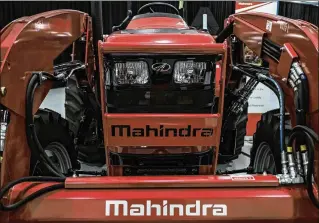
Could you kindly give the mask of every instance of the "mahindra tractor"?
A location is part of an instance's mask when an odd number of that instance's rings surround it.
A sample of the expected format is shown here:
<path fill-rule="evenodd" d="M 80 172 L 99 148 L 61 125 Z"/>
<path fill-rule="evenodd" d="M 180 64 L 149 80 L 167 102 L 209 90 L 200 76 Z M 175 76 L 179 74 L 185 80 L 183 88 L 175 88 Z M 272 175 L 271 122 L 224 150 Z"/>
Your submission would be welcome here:
<path fill-rule="evenodd" d="M 0 223 L 39 222 L 246 222 L 318 222 L 319 148 L 318 144 L 319 120 L 318 95 L 318 27 L 307 22 L 263 13 L 243 13 L 230 15 L 224 22 L 224 28 L 216 37 L 207 32 L 207 16 L 203 16 L 203 29 L 196 29 L 187 25 L 175 7 L 167 3 L 152 2 L 141 7 L 135 16 L 130 10 L 122 23 L 114 27 L 110 36 L 103 33 L 103 14 L 100 2 L 92 2 L 92 15 L 76 10 L 55 10 L 15 20 L 1 30 L 0 96 L 1 114 L 1 164 Z M 248 100 L 258 83 L 267 86 L 278 98 L 279 108 L 262 114 L 257 124 L 250 153 L 250 165 L 243 169 L 226 170 L 220 167 L 238 158 L 244 145 L 248 116 Z M 65 87 L 65 118 L 53 110 L 39 108 L 50 89 L 61 82 Z"/>

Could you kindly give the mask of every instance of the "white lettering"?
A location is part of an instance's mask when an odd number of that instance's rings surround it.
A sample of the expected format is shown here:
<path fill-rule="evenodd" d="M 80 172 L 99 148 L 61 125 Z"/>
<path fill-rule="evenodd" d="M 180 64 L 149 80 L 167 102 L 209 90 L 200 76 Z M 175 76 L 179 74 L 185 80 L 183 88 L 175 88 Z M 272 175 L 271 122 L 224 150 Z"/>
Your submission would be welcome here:
<path fill-rule="evenodd" d="M 188 216 L 200 216 L 200 201 L 198 200 L 197 199 L 196 204 L 190 204 L 186 205 L 186 210 L 185 214 Z M 191 208 L 195 208 L 195 212 L 193 212 L 192 213 Z"/>
<path fill-rule="evenodd" d="M 227 216 L 227 205 L 223 204 L 201 204 L 201 200 L 196 200 L 195 203 L 187 204 L 170 203 L 166 200 L 163 200 L 162 203 L 155 203 L 153 204 L 151 200 L 147 200 L 145 204 L 133 204 L 129 205 L 127 200 L 106 200 L 105 215 L 108 216 L 153 216 L 154 214 L 157 216 L 205 216 L 209 215 L 216 216 Z"/>
<path fill-rule="evenodd" d="M 122 214 L 123 216 L 127 216 L 128 212 L 128 202 L 124 200 L 109 200 L 107 201 L 106 202 L 106 207 L 105 212 L 106 216 L 110 216 L 111 210 L 111 205 L 115 206 L 114 207 L 113 210 L 114 216 L 119 216 L 120 205 L 124 206 L 123 207 L 123 211 Z"/>
<path fill-rule="evenodd" d="M 204 204 L 203 207 L 203 213 L 202 214 L 203 216 L 207 216 L 207 210 L 208 208 L 212 208 L 213 206 L 213 204 Z"/>
<path fill-rule="evenodd" d="M 227 206 L 223 204 L 216 204 L 213 206 L 213 210 L 212 215 L 215 216 L 227 216 Z"/>
<path fill-rule="evenodd" d="M 144 213 L 144 205 L 140 204 L 135 204 L 131 205 L 130 211 L 130 215 L 133 216 L 142 216 L 146 215 Z"/>
<path fill-rule="evenodd" d="M 179 216 L 183 216 L 184 215 L 183 212 L 184 206 L 181 204 L 170 204 L 170 216 L 174 216 L 175 214 L 174 208 L 175 210 L 175 208 L 178 209 Z"/>
<path fill-rule="evenodd" d="M 151 202 L 152 201 L 148 200 L 146 206 L 147 210 L 147 214 L 145 215 L 150 216 L 151 216 L 152 210 L 150 209 L 155 208 L 156 212 L 156 216 L 161 216 L 161 208 L 160 204 L 151 204 Z"/>

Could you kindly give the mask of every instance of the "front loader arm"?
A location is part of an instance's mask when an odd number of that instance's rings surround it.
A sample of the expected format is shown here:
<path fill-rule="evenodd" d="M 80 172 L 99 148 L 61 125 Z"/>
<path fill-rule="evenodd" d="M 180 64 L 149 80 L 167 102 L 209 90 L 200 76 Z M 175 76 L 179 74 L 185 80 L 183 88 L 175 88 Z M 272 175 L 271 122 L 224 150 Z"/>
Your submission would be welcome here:
<path fill-rule="evenodd" d="M 25 72 L 40 71 L 53 72 L 53 60 L 66 49 L 71 44 L 80 37 L 81 37 L 86 30 L 88 15 L 82 12 L 71 10 L 56 10 L 29 17 L 24 17 L 11 23 L 1 31 L 1 62 L 0 66 L 1 80 L 1 87 L 6 87 L 6 92 L 5 96 L 0 98 L 0 102 L 9 109 L 22 116 L 24 115 L 25 81 Z M 36 105 L 39 106 L 39 100 Z"/>
<path fill-rule="evenodd" d="M 232 33 L 246 45 L 251 50 L 261 58 L 269 63 L 269 73 L 272 78 L 276 80 L 284 92 L 285 102 L 285 109 L 289 112 L 293 127 L 297 125 L 303 125 L 309 127 L 317 133 L 319 132 L 319 110 L 318 91 L 319 87 L 318 82 L 318 27 L 302 20 L 295 20 L 275 15 L 260 13 L 244 13 L 230 16 L 227 21 L 232 30 Z M 319 148 L 318 143 L 315 146 L 315 151 L 314 174 L 317 185 L 319 181 L 319 167 L 318 163 L 319 157 Z M 302 74 L 300 79 L 296 81 L 291 81 L 295 78 L 294 71 L 299 70 Z"/>
<path fill-rule="evenodd" d="M 270 73 L 280 84 L 285 94 L 287 102 L 286 106 L 292 116 L 293 124 L 295 126 L 295 111 L 293 95 L 293 90 L 287 81 L 293 61 L 299 62 L 307 78 L 309 85 L 309 102 L 307 107 L 308 115 L 307 123 L 317 132 L 319 131 L 318 116 L 319 103 L 318 98 L 318 28 L 312 24 L 299 20 L 295 20 L 263 13 L 245 13 L 243 14 L 236 14 L 230 17 L 228 22 L 233 22 L 233 34 L 237 37 L 260 57 L 266 60 L 269 64 Z"/>
<path fill-rule="evenodd" d="M 73 10 L 56 10 L 18 19 L 12 22 L 0 31 L 1 45 L 0 81 L 1 89 L 0 104 L 4 106 L 9 110 L 11 123 L 8 128 L 5 147 L 3 157 L 1 176 L 1 187 L 11 181 L 29 175 L 30 156 L 30 152 L 27 144 L 25 130 L 25 109 L 26 87 L 32 72 L 39 71 L 53 73 L 53 61 L 59 55 L 76 40 L 86 34 L 89 26 L 90 18 L 88 15 L 82 12 Z M 34 112 L 38 109 L 41 103 L 50 89 L 50 83 L 44 83 L 36 92 L 34 100 Z M 19 164 L 19 168 L 15 168 L 17 164 Z"/>

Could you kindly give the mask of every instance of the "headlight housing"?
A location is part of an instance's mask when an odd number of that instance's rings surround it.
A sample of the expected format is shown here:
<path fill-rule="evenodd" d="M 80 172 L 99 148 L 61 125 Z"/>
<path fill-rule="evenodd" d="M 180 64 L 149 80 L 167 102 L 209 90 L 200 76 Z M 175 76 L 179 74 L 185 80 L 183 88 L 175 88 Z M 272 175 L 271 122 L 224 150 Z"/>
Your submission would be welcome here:
<path fill-rule="evenodd" d="M 187 60 L 189 61 L 179 61 L 175 63 L 174 67 L 174 71 L 173 75 L 174 83 L 179 84 L 203 84 L 207 85 L 211 83 L 211 71 L 209 71 L 208 63 L 206 62 L 198 62 L 191 60 Z"/>
<path fill-rule="evenodd" d="M 128 62 L 123 62 L 115 63 L 113 68 L 112 71 L 112 80 L 114 85 L 143 85 L 148 83 L 149 81 L 149 75 L 148 64 L 144 61 L 126 61 Z"/>

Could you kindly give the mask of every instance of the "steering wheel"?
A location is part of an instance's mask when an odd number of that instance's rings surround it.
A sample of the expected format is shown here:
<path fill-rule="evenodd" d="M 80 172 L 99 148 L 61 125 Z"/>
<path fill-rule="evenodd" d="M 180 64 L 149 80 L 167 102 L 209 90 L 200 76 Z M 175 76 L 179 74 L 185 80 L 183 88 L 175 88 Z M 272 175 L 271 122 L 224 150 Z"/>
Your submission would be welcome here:
<path fill-rule="evenodd" d="M 147 8 L 149 12 L 154 13 L 155 11 L 150 7 L 153 6 L 164 6 L 172 9 L 175 13 L 175 14 L 179 15 L 179 12 L 177 8 L 170 4 L 161 2 L 153 2 L 155 3 L 150 3 L 146 4 L 139 9 L 137 13 L 137 14 L 141 14 L 142 11 Z"/>

